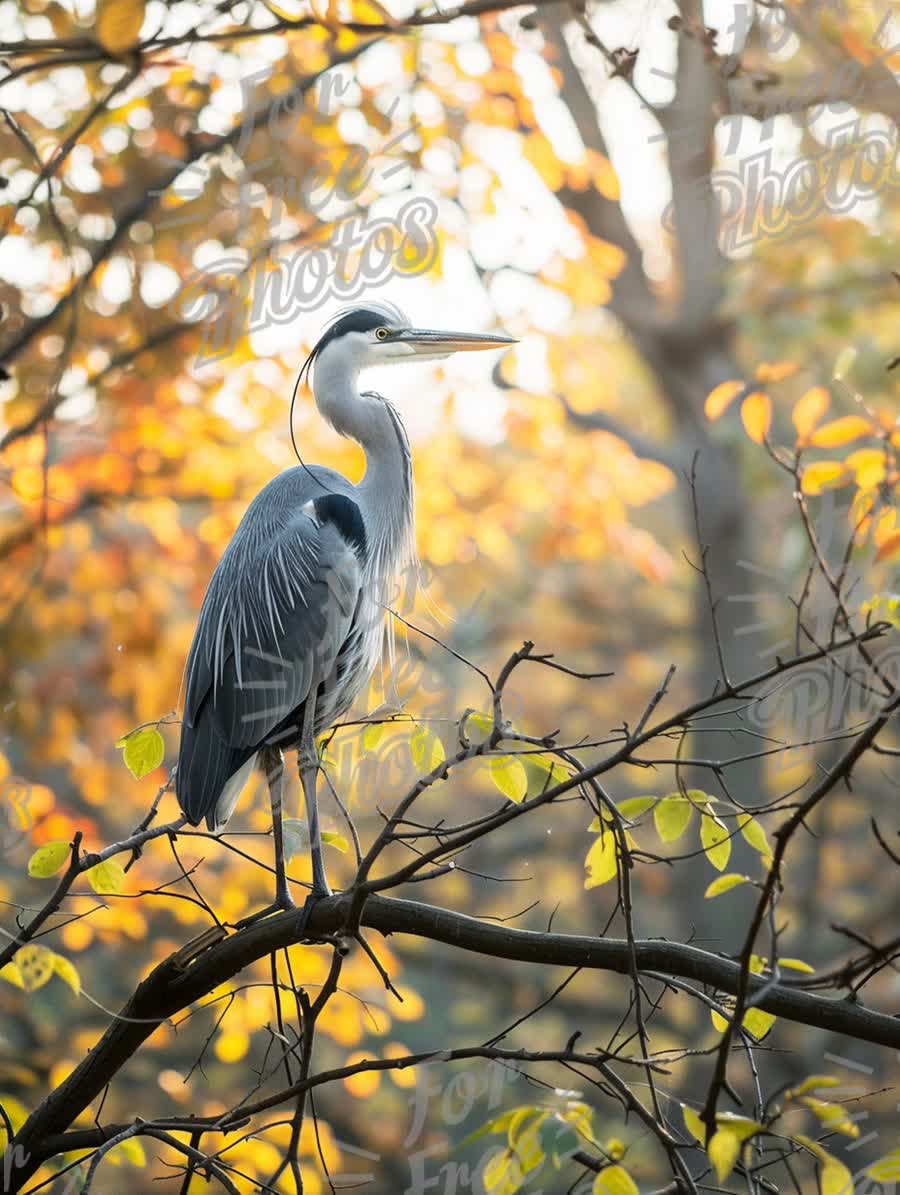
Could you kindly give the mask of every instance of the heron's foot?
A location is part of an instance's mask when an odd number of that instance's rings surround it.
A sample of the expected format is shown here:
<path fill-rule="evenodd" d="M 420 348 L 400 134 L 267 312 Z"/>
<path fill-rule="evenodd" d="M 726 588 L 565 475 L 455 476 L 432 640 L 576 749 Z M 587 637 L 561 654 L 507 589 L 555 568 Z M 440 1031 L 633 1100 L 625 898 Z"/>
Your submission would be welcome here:
<path fill-rule="evenodd" d="M 326 935 L 313 935 L 306 933 L 314 910 L 317 904 L 322 900 L 333 895 L 328 885 L 321 887 L 313 886 L 299 911 L 297 923 L 297 934 L 299 938 L 304 939 L 320 940 Z"/>

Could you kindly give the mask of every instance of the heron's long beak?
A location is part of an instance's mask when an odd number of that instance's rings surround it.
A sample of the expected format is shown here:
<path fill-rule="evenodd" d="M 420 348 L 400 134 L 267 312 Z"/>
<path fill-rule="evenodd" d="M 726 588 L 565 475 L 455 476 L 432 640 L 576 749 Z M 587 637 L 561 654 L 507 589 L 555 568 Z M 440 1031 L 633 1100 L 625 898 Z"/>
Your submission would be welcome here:
<path fill-rule="evenodd" d="M 409 346 L 416 355 L 442 355 L 460 351 L 476 351 L 499 348 L 518 343 L 515 339 L 506 336 L 478 333 L 463 333 L 423 329 L 402 329 L 392 335 L 391 340 Z"/>

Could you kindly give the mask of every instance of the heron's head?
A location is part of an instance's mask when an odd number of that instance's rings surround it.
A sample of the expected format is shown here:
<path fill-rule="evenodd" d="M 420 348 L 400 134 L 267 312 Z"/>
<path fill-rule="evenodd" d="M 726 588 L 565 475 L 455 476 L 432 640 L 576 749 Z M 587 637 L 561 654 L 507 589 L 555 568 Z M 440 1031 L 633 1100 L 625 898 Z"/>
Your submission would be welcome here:
<path fill-rule="evenodd" d="M 311 352 L 308 364 L 313 363 L 327 352 L 331 360 L 339 360 L 352 372 L 377 366 L 400 362 L 438 360 L 459 352 L 502 348 L 517 342 L 506 336 L 478 333 L 455 332 L 414 327 L 406 316 L 391 303 L 373 302 L 345 311 L 331 323 Z"/>

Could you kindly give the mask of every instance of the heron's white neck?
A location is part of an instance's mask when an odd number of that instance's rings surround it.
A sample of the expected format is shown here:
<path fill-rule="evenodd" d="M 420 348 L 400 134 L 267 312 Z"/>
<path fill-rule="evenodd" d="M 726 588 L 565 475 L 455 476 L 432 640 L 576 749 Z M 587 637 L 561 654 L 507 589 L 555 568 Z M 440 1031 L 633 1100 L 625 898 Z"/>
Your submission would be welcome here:
<path fill-rule="evenodd" d="M 319 412 L 338 432 L 359 442 L 366 453 L 366 473 L 359 486 L 363 517 L 369 539 L 369 564 L 385 602 L 394 605 L 406 596 L 406 586 L 414 588 L 418 565 L 415 544 L 413 476 L 408 440 L 399 416 L 385 399 L 359 393 L 358 369 L 348 365 L 337 344 L 326 346 L 315 360 L 313 391 Z"/>

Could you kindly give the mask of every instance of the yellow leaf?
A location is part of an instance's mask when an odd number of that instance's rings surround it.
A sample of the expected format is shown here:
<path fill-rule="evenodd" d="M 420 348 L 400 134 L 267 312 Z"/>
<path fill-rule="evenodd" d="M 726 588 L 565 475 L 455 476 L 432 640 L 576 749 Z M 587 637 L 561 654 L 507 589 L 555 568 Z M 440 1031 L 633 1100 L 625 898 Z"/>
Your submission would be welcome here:
<path fill-rule="evenodd" d="M 71 848 L 68 842 L 58 840 L 46 844 L 35 851 L 29 860 L 27 869 L 30 877 L 37 878 L 50 878 L 62 868 L 70 856 Z"/>
<path fill-rule="evenodd" d="M 825 1149 L 812 1139 L 802 1134 L 796 1134 L 791 1138 L 797 1143 L 804 1147 L 817 1158 L 822 1161 L 828 1160 L 830 1156 Z"/>
<path fill-rule="evenodd" d="M 616 809 L 623 818 L 630 820 L 638 817 L 652 807 L 656 802 L 656 798 L 652 796 L 640 796 L 638 797 L 628 798 L 616 804 Z"/>
<path fill-rule="evenodd" d="M 460 728 L 472 743 L 479 744 L 487 739 L 493 730 L 494 721 L 491 715 L 478 711 L 473 710 L 467 714 L 464 720 L 464 725 Z"/>
<path fill-rule="evenodd" d="M 441 765 L 445 760 L 445 753 L 440 739 L 426 727 L 422 727 L 411 736 L 409 747 L 414 764 L 421 775 L 429 773 Z"/>
<path fill-rule="evenodd" d="M 801 488 L 804 494 L 811 495 L 821 494 L 825 488 L 833 488 L 849 480 L 845 466 L 839 462 L 829 461 L 822 461 L 808 465 L 804 470 L 801 477 Z"/>
<path fill-rule="evenodd" d="M 72 962 L 63 956 L 56 954 L 53 959 L 53 967 L 55 972 L 72 990 L 76 995 L 80 995 L 81 991 L 81 983 L 79 974 L 76 968 Z"/>
<path fill-rule="evenodd" d="M 214 1048 L 216 1056 L 224 1063 L 232 1063 L 237 1062 L 244 1058 L 248 1051 L 250 1042 L 247 1033 L 242 1030 L 226 1030 L 218 1035 Z"/>
<path fill-rule="evenodd" d="M 140 780 L 162 764 L 165 753 L 165 743 L 157 727 L 147 727 L 131 733 L 123 739 L 117 745 L 122 747 L 124 762 L 135 779 Z"/>
<path fill-rule="evenodd" d="M 115 1163 L 119 1158 L 139 1167 L 146 1167 L 147 1161 L 143 1145 L 137 1137 L 129 1137 L 116 1145 L 107 1155 L 107 1159 Z M 118 1158 L 113 1156 L 118 1154 Z"/>
<path fill-rule="evenodd" d="M 527 795 L 528 781 L 525 768 L 520 760 L 511 756 L 506 756 L 489 760 L 489 768 L 492 781 L 499 791 L 511 801 L 517 804 L 521 803 Z"/>
<path fill-rule="evenodd" d="M 589 851 L 585 860 L 585 865 L 588 875 L 584 885 L 587 890 L 606 883 L 616 877 L 618 873 L 618 855 L 615 836 L 612 830 L 607 828 L 595 841 Z"/>
<path fill-rule="evenodd" d="M 121 864 L 111 859 L 102 862 L 89 869 L 85 874 L 92 889 L 97 893 L 102 895 L 106 894 L 115 895 L 121 893 L 125 885 L 126 876 Z"/>
<path fill-rule="evenodd" d="M 0 1101 L 10 1122 L 14 1134 L 18 1133 L 27 1120 L 29 1115 L 28 1111 L 20 1101 L 11 1095 L 4 1094 L 0 1096 Z M 0 1134 L 6 1137 L 6 1127 L 4 1122 L 0 1119 Z"/>
<path fill-rule="evenodd" d="M 815 969 L 811 965 L 799 959 L 793 958 L 783 958 L 779 960 L 780 967 L 808 974 L 815 974 Z"/>
<path fill-rule="evenodd" d="M 700 1145 L 705 1145 L 706 1137 L 706 1127 L 698 1113 L 685 1104 L 681 1104 L 685 1127 Z"/>
<path fill-rule="evenodd" d="M 743 382 L 734 380 L 721 383 L 710 392 L 705 401 L 704 410 L 707 418 L 713 421 L 718 420 L 728 407 L 746 388 Z"/>
<path fill-rule="evenodd" d="M 383 736 L 385 727 L 384 723 L 375 722 L 368 725 L 363 732 L 362 741 L 362 745 L 363 751 L 368 752 L 373 751 L 377 746 Z"/>
<path fill-rule="evenodd" d="M 809 1091 L 823 1088 L 840 1086 L 840 1080 L 834 1076 L 826 1075 L 813 1075 L 808 1077 L 795 1087 L 786 1092 L 786 1098 L 791 1098 L 805 1093 Z"/>
<path fill-rule="evenodd" d="M 803 1096 L 800 1102 L 812 1111 L 826 1129 L 832 1132 L 837 1132 L 854 1139 L 859 1137 L 859 1129 L 849 1118 L 844 1108 L 837 1104 L 832 1103 L 810 1096 Z"/>
<path fill-rule="evenodd" d="M 728 1029 L 729 1021 L 715 1010 L 710 1010 L 711 1021 L 714 1027 L 718 1032 L 723 1033 Z"/>
<path fill-rule="evenodd" d="M 875 429 L 869 420 L 857 415 L 847 415 L 832 421 L 818 428 L 810 437 L 810 443 L 816 447 L 825 448 L 841 447 L 852 442 L 857 439 L 872 434 Z"/>
<path fill-rule="evenodd" d="M 820 1177 L 821 1195 L 853 1195 L 854 1189 L 853 1177 L 847 1167 L 830 1155 L 823 1165 Z"/>
<path fill-rule="evenodd" d="M 342 853 L 346 853 L 349 848 L 348 840 L 342 835 L 338 833 L 326 831 L 321 831 L 320 835 L 322 843 L 331 846 Z"/>
<path fill-rule="evenodd" d="M 883 1184 L 900 1182 L 900 1148 L 899 1148 L 884 1156 L 870 1166 L 866 1171 L 866 1175 L 875 1181 Z"/>
<path fill-rule="evenodd" d="M 24 983 L 18 967 L 14 962 L 8 962 L 0 971 L 0 977 L 20 989 L 24 989 Z"/>
<path fill-rule="evenodd" d="M 854 472 L 857 485 L 862 489 L 870 489 L 881 484 L 885 480 L 887 464 L 885 454 L 882 450 L 873 448 L 864 448 L 853 452 L 846 459 L 845 466 Z"/>
<path fill-rule="evenodd" d="M 741 417 L 744 428 L 750 439 L 759 444 L 764 442 L 770 429 L 772 412 L 770 399 L 765 393 L 757 391 L 750 394 L 743 402 L 741 406 Z"/>
<path fill-rule="evenodd" d="M 800 369 L 799 364 L 789 361 L 781 361 L 770 363 L 760 363 L 755 372 L 756 380 L 762 383 L 777 383 L 785 380 L 795 375 Z"/>
<path fill-rule="evenodd" d="M 682 836 L 690 823 L 693 813 L 693 805 L 684 797 L 678 794 L 672 794 L 661 800 L 654 810 L 654 823 L 659 837 L 665 842 L 673 842 Z"/>
<path fill-rule="evenodd" d="M 740 814 L 737 819 L 742 835 L 751 846 L 763 856 L 769 857 L 773 854 L 764 829 L 758 821 L 748 814 Z"/>
<path fill-rule="evenodd" d="M 707 1149 L 708 1156 L 715 1169 L 719 1183 L 723 1183 L 729 1176 L 738 1158 L 742 1143 L 738 1135 L 725 1128 L 720 1128 L 713 1134 Z"/>
<path fill-rule="evenodd" d="M 595 1177 L 592 1189 L 592 1195 L 639 1195 L 638 1187 L 629 1173 L 625 1168 L 619 1165 L 614 1165 L 605 1168 Z"/>
<path fill-rule="evenodd" d="M 604 1150 L 607 1156 L 618 1162 L 625 1156 L 626 1148 L 623 1142 L 617 1138 L 611 1138 L 604 1144 Z"/>
<path fill-rule="evenodd" d="M 592 156 L 593 168 L 593 181 L 596 188 L 603 196 L 613 202 L 617 202 L 620 197 L 620 187 L 617 175 L 609 160 L 603 155 L 589 150 Z"/>
<path fill-rule="evenodd" d="M 24 989 L 29 992 L 37 990 L 46 984 L 54 974 L 54 952 L 39 945 L 30 944 L 20 948 L 15 954 L 14 959 L 20 975 Z"/>
<path fill-rule="evenodd" d="M 711 899 L 727 892 L 745 883 L 749 882 L 749 877 L 735 873 L 732 873 L 721 876 L 709 884 L 704 894 L 704 899 Z"/>
<path fill-rule="evenodd" d="M 805 440 L 813 430 L 827 411 L 830 404 L 830 395 L 825 387 L 819 386 L 810 389 L 800 398 L 793 408 L 792 419 L 796 431 L 800 440 Z"/>
<path fill-rule="evenodd" d="M 745 1013 L 742 1023 L 743 1028 L 748 1032 L 758 1041 L 762 1041 L 769 1033 L 776 1019 L 774 1015 L 761 1009 L 753 1008 Z"/>
<path fill-rule="evenodd" d="M 145 4 L 144 0 L 97 0 L 95 29 L 97 40 L 109 54 L 116 56 L 121 55 L 134 48 L 137 42 L 144 19 Z"/>
<path fill-rule="evenodd" d="M 705 852 L 711 864 L 718 870 L 722 871 L 728 863 L 731 851 L 731 843 L 727 828 L 713 815 L 709 813 L 701 813 L 701 841 Z"/>
<path fill-rule="evenodd" d="M 884 541 L 879 548 L 875 558 L 876 562 L 880 562 L 900 556 L 900 532 L 895 532 Z"/>

